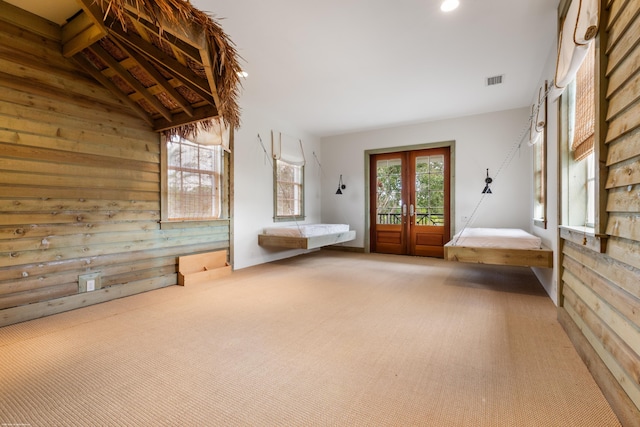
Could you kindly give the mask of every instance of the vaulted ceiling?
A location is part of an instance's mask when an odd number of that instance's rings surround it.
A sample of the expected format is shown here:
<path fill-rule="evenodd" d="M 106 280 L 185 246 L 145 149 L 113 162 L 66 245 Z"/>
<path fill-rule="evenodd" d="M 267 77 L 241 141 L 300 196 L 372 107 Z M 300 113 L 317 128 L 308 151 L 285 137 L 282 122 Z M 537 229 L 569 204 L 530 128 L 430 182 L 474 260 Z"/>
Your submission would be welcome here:
<path fill-rule="evenodd" d="M 536 86 L 542 75 L 546 62 L 554 60 L 552 49 L 556 35 L 556 11 L 559 0 L 463 0 L 456 11 L 446 14 L 439 10 L 440 0 L 331 0 L 317 1 L 281 0 L 190 0 L 195 8 L 214 15 L 232 41 L 241 58 L 240 66 L 250 74 L 242 83 L 240 104 L 259 107 L 274 117 L 291 122 L 302 130 L 321 136 L 442 119 L 529 106 L 534 98 Z M 99 43 L 84 56 L 87 61 L 100 60 L 101 74 L 108 77 L 120 67 L 130 70 L 140 66 L 135 56 L 143 42 L 153 44 L 153 31 L 141 20 L 133 23 L 134 35 L 123 37 L 114 26 L 104 25 L 112 43 Z M 216 106 L 187 79 L 180 78 L 180 73 L 170 66 L 162 71 L 171 74 L 172 85 L 183 99 L 167 92 L 165 110 L 140 94 L 128 98 L 144 99 L 142 110 L 153 110 L 153 124 L 160 128 L 168 123 L 167 111 L 180 120 L 189 116 L 189 109 Z M 12 3 L 62 25 L 83 6 L 84 11 L 94 0 L 56 0 L 54 8 L 49 0 L 7 0 Z M 185 46 L 169 41 L 173 56 L 185 66 L 191 53 L 179 51 Z M 502 76 L 502 85 L 487 86 L 487 77 Z M 198 75 L 198 81 L 208 81 L 207 73 Z M 174 34 L 177 43 L 181 34 Z M 152 68 L 161 65 L 152 61 Z M 108 61 L 112 56 L 118 64 Z"/>
<path fill-rule="evenodd" d="M 209 16 L 181 1 L 154 0 L 145 4 L 118 0 L 77 0 L 75 12 L 61 23 L 62 54 L 83 69 L 127 104 L 157 131 L 169 131 L 177 133 L 191 133 L 197 124 L 210 122 L 221 117 L 232 127 L 239 123 L 239 110 L 236 99 L 239 85 L 239 66 L 235 49 L 222 30 Z M 47 10 L 40 12 L 53 19 Z M 69 13 L 73 9 L 64 9 Z"/>

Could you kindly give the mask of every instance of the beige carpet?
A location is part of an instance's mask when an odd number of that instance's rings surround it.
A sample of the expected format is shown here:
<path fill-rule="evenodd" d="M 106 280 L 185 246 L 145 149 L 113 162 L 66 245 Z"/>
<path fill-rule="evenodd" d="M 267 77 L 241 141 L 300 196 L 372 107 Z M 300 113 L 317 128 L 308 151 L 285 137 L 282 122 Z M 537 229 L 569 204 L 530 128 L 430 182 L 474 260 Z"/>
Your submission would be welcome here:
<path fill-rule="evenodd" d="M 42 426 L 570 426 L 615 426 L 619 423 L 556 320 L 555 308 L 529 269 L 452 263 L 434 259 L 325 251 L 242 270 L 214 283 L 185 287 L 172 287 L 0 329 L 0 425 Z"/>

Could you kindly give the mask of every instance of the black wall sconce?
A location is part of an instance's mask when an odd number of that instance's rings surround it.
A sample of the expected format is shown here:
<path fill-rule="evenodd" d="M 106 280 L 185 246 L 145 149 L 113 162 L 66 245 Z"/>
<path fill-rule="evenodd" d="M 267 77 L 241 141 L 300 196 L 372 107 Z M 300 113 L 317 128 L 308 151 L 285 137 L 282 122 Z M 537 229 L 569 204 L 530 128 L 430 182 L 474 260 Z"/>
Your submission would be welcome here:
<path fill-rule="evenodd" d="M 346 187 L 343 183 L 342 178 L 342 174 L 341 174 L 339 179 L 339 183 L 338 188 L 336 192 L 337 195 L 341 195 L 343 194 L 342 192 Z"/>
<path fill-rule="evenodd" d="M 492 178 L 489 177 L 488 169 L 487 167 L 486 173 L 485 184 L 486 184 L 483 190 L 482 189 L 482 194 L 492 194 L 492 192 L 489 186 L 492 182 L 493 181 Z"/>

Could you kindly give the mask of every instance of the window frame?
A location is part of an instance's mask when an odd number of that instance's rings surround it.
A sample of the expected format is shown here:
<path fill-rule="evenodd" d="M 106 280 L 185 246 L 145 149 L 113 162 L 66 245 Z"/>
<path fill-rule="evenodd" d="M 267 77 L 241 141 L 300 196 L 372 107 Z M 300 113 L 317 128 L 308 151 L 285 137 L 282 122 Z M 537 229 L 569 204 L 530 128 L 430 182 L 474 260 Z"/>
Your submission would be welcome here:
<path fill-rule="evenodd" d="M 273 218 L 274 222 L 279 222 L 302 221 L 305 219 L 305 169 L 304 165 L 297 164 L 280 159 L 274 159 L 273 164 Z M 282 186 L 279 171 L 279 163 L 282 163 L 293 168 L 299 168 L 299 172 L 300 180 L 291 183 L 299 186 L 299 198 L 292 199 L 297 202 L 300 211 L 296 214 L 290 215 L 283 215 L 279 214 L 279 209 L 281 200 L 280 196 L 281 192 L 280 190 Z"/>
<path fill-rule="evenodd" d="M 163 133 L 160 137 L 160 184 L 161 188 L 160 197 L 160 219 L 159 223 L 161 229 L 173 229 L 178 228 L 201 227 L 222 224 L 229 224 L 231 216 L 231 193 L 230 176 L 232 172 L 231 167 L 231 152 L 223 149 L 222 154 L 223 158 L 221 159 L 222 171 L 220 172 L 221 182 L 220 218 L 200 219 L 169 219 L 169 194 L 168 175 L 169 171 L 167 146 L 168 136 Z M 229 144 L 232 148 L 233 140 L 233 131 L 231 131 Z"/>
<path fill-rule="evenodd" d="M 559 221 L 562 237 L 583 244 L 589 238 L 589 247 L 598 252 L 605 252 L 607 240 L 606 229 L 607 216 L 606 205 L 606 146 L 605 141 L 607 129 L 606 119 L 603 115 L 603 106 L 606 106 L 606 56 L 601 47 L 602 42 L 600 32 L 593 41 L 594 45 L 594 104 L 595 127 L 593 155 L 594 179 L 594 193 L 593 200 L 594 224 L 587 223 L 587 187 L 588 167 L 586 158 L 575 162 L 570 147 L 569 138 L 572 134 L 569 116 L 570 108 L 569 102 L 573 96 L 574 83 L 568 86 L 560 98 L 559 105 L 559 158 L 558 167 L 560 204 L 559 208 Z M 577 215 L 571 212 L 570 206 L 576 206 L 582 204 L 583 212 Z M 575 197 L 578 186 L 582 188 L 584 195 L 580 197 Z M 571 183 L 572 179 L 578 180 L 579 184 Z"/>
<path fill-rule="evenodd" d="M 533 193 L 534 197 L 533 206 L 533 222 L 535 226 L 545 229 L 547 229 L 548 220 L 547 213 L 547 190 L 548 186 L 547 167 L 547 125 L 548 121 L 547 112 L 547 104 L 548 82 L 546 81 L 541 89 L 538 98 L 539 103 L 538 107 L 543 109 L 542 119 L 544 123 L 540 132 L 540 139 L 533 147 L 533 178 L 534 186 Z M 536 114 L 533 118 L 534 122 L 533 126 L 537 129 L 539 114 Z"/>

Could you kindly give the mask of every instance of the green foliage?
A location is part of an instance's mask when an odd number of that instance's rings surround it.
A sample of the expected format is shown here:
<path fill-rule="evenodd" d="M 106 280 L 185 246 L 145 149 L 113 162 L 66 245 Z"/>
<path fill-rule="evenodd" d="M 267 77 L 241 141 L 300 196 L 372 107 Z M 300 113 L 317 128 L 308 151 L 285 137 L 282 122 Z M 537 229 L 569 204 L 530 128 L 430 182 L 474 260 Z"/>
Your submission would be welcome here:
<path fill-rule="evenodd" d="M 415 170 L 416 207 L 417 223 L 425 225 L 442 225 L 444 217 L 444 159 L 442 155 L 434 156 L 419 157 L 416 161 Z M 403 201 L 402 196 L 402 187 L 401 164 L 399 160 L 384 160 L 377 163 L 377 210 L 379 223 L 394 224 L 399 224 Z"/>

